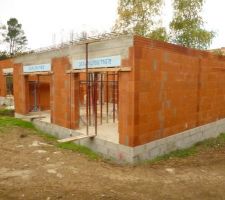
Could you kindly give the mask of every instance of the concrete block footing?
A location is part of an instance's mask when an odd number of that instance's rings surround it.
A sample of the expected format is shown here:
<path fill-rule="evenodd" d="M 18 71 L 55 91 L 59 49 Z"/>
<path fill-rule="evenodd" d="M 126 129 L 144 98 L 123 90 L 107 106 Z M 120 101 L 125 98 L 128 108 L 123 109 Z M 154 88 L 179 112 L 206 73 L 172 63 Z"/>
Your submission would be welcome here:
<path fill-rule="evenodd" d="M 4 106 L 3 105 L 7 107 L 14 107 L 14 97 L 12 96 L 8 96 L 6 97 L 0 97 L 0 106 Z"/>
<path fill-rule="evenodd" d="M 224 119 L 208 124 L 173 135 L 168 137 L 142 145 L 135 147 L 130 147 L 114 143 L 98 138 L 90 139 L 90 138 L 79 140 L 74 143 L 85 146 L 101 154 L 107 158 L 110 158 L 120 163 L 129 163 L 133 164 L 145 160 L 149 160 L 176 150 L 181 149 L 187 148 L 200 141 L 210 138 L 219 136 L 220 133 L 225 132 L 225 119 Z M 44 122 L 38 120 L 34 120 L 33 122 L 35 126 L 41 130 L 57 137 L 61 139 L 68 137 L 72 134 L 74 136 L 81 135 L 74 130 L 72 130 L 52 124 Z"/>

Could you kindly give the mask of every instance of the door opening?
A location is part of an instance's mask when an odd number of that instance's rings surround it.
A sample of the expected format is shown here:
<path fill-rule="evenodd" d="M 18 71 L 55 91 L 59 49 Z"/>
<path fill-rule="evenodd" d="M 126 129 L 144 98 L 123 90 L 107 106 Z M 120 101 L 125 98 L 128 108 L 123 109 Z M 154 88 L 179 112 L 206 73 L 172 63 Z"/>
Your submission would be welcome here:
<path fill-rule="evenodd" d="M 88 80 L 84 77 L 81 76 L 80 81 L 79 93 L 80 119 L 80 130 L 88 135 L 97 135 L 106 134 L 112 129 L 114 129 L 110 131 L 118 132 L 118 126 L 119 96 L 119 72 L 92 72 L 88 74 Z"/>
<path fill-rule="evenodd" d="M 37 75 L 33 77 L 29 77 L 28 85 L 29 91 L 29 112 L 33 112 L 46 111 L 50 110 L 50 81 L 49 76 L 45 76 Z"/>

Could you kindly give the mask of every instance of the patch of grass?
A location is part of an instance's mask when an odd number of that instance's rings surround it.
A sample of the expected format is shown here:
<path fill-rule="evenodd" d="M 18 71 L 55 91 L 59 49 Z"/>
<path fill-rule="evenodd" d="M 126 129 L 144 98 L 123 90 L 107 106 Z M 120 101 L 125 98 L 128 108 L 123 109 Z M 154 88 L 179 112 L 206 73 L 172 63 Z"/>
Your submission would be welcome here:
<path fill-rule="evenodd" d="M 100 155 L 94 152 L 88 148 L 84 146 L 78 145 L 74 143 L 70 142 L 66 142 L 68 143 L 57 143 L 57 145 L 56 146 L 63 149 L 72 150 L 72 151 L 81 153 L 86 155 L 90 158 L 96 160 L 98 160 L 100 157 Z"/>
<path fill-rule="evenodd" d="M 21 120 L 22 119 L 17 119 L 12 117 L 0 116 L 0 128 L 14 127 L 18 127 L 31 129 L 35 130 L 35 129 L 34 125 L 30 122 Z"/>
<path fill-rule="evenodd" d="M 49 141 L 57 141 L 57 139 L 56 137 L 49 134 L 43 132 L 37 129 L 36 128 L 33 124 L 32 122 L 26 121 L 12 117 L 0 116 L 0 128 L 6 128 L 19 127 L 32 130 L 32 132 L 31 133 L 39 136 Z"/>
<path fill-rule="evenodd" d="M 15 110 L 9 109 L 0 108 L 0 116 L 9 116 L 13 117 L 14 115 L 14 111 Z"/>
<path fill-rule="evenodd" d="M 196 143 L 198 144 L 194 145 L 200 149 L 215 148 L 219 148 L 225 146 L 225 133 L 220 134 L 217 138 L 212 138 Z"/>
<path fill-rule="evenodd" d="M 170 159 L 175 158 L 183 158 L 191 156 L 196 154 L 200 152 L 201 151 L 213 148 L 220 148 L 225 146 L 225 133 L 221 133 L 217 138 L 212 138 L 196 143 L 196 144 L 189 148 L 178 150 L 177 150 L 165 155 L 157 157 L 154 159 L 146 162 L 153 163 L 154 163 Z"/>
<path fill-rule="evenodd" d="M 154 159 L 148 162 L 152 163 L 156 163 L 157 162 L 166 160 L 174 158 L 183 158 L 191 156 L 197 153 L 198 152 L 198 148 L 197 150 L 196 146 L 192 146 L 192 147 L 186 149 L 182 149 L 171 152 L 168 154 L 164 154 L 166 155 L 159 156 Z"/>
<path fill-rule="evenodd" d="M 53 144 L 57 142 L 57 137 L 54 136 L 39 130 L 35 128 L 35 130 L 32 134 L 36 135 L 42 138 L 47 141 L 52 143 Z"/>
<path fill-rule="evenodd" d="M 31 131 L 30 134 L 36 135 L 43 138 L 45 140 L 49 142 L 57 147 L 62 149 L 66 149 L 71 150 L 75 152 L 78 152 L 87 156 L 88 158 L 96 160 L 101 158 L 100 155 L 99 155 L 88 148 L 84 146 L 78 145 L 74 143 L 71 142 L 67 143 L 58 143 L 56 137 L 49 134 L 41 131 L 36 128 L 33 124 L 33 123 L 12 117 L 0 116 L 0 130 L 6 128 L 19 127 L 32 130 Z"/>

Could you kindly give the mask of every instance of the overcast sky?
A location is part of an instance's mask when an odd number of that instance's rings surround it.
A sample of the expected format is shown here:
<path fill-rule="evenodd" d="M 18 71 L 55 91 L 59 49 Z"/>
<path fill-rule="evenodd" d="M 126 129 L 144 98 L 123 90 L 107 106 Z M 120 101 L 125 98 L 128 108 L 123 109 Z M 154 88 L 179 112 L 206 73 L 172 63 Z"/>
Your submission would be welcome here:
<path fill-rule="evenodd" d="M 116 19 L 117 11 L 117 0 L 0 0 L 0 23 L 5 23 L 9 18 L 13 17 L 17 18 L 22 25 L 29 42 L 28 45 L 31 49 L 47 46 L 59 42 L 63 39 L 68 38 L 71 31 L 78 32 L 83 30 L 103 32 L 104 31 L 109 32 Z M 213 30 L 217 32 L 217 36 L 212 44 L 212 48 L 225 47 L 225 27 L 224 23 L 225 17 L 225 0 L 206 0 L 206 3 L 204 7 L 203 18 L 207 21 L 206 28 Z M 168 24 L 172 16 L 171 9 L 170 0 L 165 0 L 166 2 L 165 8 L 163 14 L 165 20 L 164 24 Z"/>

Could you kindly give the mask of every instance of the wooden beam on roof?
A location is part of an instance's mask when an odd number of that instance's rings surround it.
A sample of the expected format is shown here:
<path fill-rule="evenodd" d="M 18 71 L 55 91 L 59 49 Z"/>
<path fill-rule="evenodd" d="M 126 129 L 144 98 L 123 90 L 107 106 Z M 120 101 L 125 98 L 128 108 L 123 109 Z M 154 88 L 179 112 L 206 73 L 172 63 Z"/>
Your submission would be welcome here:
<path fill-rule="evenodd" d="M 23 73 L 23 75 L 51 75 L 54 73 L 52 72 L 32 72 L 28 73 Z"/>

